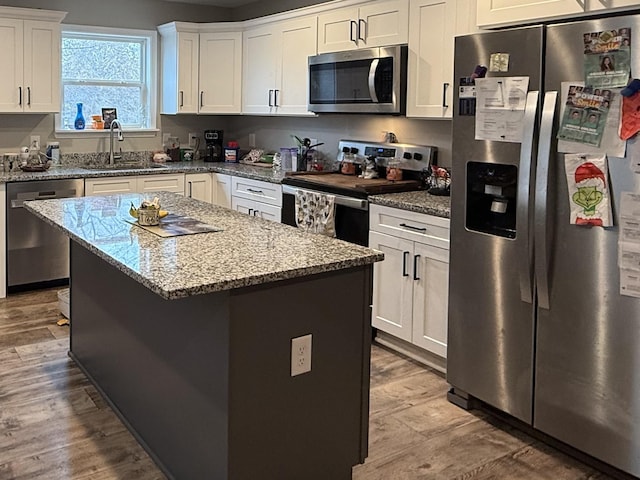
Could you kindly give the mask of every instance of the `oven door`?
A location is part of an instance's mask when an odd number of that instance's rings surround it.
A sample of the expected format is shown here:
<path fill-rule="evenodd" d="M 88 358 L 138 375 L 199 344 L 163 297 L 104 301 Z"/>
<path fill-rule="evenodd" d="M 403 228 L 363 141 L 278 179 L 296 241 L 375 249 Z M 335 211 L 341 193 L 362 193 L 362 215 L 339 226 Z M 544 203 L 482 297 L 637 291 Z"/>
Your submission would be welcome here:
<path fill-rule="evenodd" d="M 338 195 L 334 195 L 335 199 L 335 222 L 336 238 L 364 246 L 368 246 L 369 222 L 369 208 L 367 199 L 363 199 Z M 297 190 L 308 191 L 318 193 L 326 193 L 308 189 L 304 189 L 287 185 L 282 185 L 283 198 L 282 205 L 282 223 L 293 226 L 297 226 L 295 214 L 295 195 Z"/>

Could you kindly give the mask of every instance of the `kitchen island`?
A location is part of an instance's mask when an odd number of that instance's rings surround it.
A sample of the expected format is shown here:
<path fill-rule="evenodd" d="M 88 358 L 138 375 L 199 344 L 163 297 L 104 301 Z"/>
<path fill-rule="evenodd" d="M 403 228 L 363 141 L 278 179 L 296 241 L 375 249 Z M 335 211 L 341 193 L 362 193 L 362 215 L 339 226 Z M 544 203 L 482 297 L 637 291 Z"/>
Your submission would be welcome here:
<path fill-rule="evenodd" d="M 126 221 L 131 202 L 139 204 L 143 196 L 136 194 L 26 202 L 27 208 L 71 238 L 71 329 L 70 354 L 170 479 L 350 479 L 352 467 L 367 457 L 371 296 L 373 263 L 383 258 L 379 252 L 330 238 L 303 233 L 297 229 L 169 193 L 159 194 L 162 207 L 175 214 L 188 216 L 216 227 L 222 231 L 163 238 Z M 292 338 L 312 334 L 311 371 L 292 377 Z"/>

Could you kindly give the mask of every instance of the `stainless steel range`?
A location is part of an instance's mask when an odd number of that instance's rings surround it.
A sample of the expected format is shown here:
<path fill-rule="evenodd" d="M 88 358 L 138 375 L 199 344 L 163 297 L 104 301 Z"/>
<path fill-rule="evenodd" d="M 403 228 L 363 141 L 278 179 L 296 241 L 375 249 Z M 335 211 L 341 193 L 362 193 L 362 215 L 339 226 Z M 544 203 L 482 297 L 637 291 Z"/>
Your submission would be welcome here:
<path fill-rule="evenodd" d="M 437 148 L 432 146 L 394 143 L 380 143 L 351 140 L 340 140 L 337 161 L 355 163 L 355 174 L 344 174 L 337 172 L 293 172 L 282 181 L 283 200 L 282 213 L 282 222 L 296 227 L 295 198 L 297 190 L 335 195 L 335 228 L 337 238 L 366 246 L 368 242 L 369 220 L 368 195 L 416 190 L 423 188 L 423 171 L 436 162 Z M 404 174 L 401 180 L 387 180 L 386 173 L 389 166 L 400 168 Z M 365 178 L 371 170 L 373 160 L 379 178 Z"/>

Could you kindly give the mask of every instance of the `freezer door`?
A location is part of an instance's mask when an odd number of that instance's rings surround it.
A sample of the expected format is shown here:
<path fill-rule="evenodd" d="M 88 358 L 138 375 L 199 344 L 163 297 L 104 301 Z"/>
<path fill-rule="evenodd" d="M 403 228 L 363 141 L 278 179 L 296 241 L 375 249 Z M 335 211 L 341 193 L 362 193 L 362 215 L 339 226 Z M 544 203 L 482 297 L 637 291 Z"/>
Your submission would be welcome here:
<path fill-rule="evenodd" d="M 541 175 L 537 182 L 549 182 L 535 189 L 547 198 L 536 197 L 537 206 L 544 199 L 547 203 L 546 212 L 536 212 L 536 233 L 546 243 L 536 242 L 536 259 L 544 264 L 547 272 L 537 269 L 540 285 L 548 284 L 548 292 L 540 292 L 540 306 L 538 310 L 534 410 L 534 427 L 595 457 L 636 476 L 640 474 L 640 299 L 619 295 L 620 279 L 617 261 L 619 228 L 580 227 L 569 224 L 570 210 L 563 154 L 551 154 L 548 176 Z M 612 18 L 549 27 L 547 36 L 545 89 L 560 91 L 560 82 L 583 80 L 583 33 L 628 27 L 632 29 L 633 48 L 640 49 L 640 22 L 638 17 L 616 17 Z M 609 166 L 615 224 L 619 224 L 620 193 L 624 191 L 640 191 L 640 176 L 631 172 L 629 160 L 609 157 Z M 640 56 L 635 54 L 631 68 L 633 73 L 640 71 Z M 552 152 L 557 151 L 554 140 L 559 120 L 556 114 L 552 136 Z"/>
<path fill-rule="evenodd" d="M 489 72 L 486 76 L 529 76 L 530 81 L 524 140 L 523 144 L 475 140 L 475 117 L 460 107 L 460 93 L 456 87 L 452 137 L 452 180 L 447 380 L 455 389 L 463 391 L 526 422 L 531 422 L 532 411 L 534 318 L 529 207 L 533 197 L 530 193 L 530 176 L 533 168 L 531 144 L 535 135 L 537 96 L 541 81 L 542 27 L 531 27 L 456 38 L 454 72 L 457 87 L 461 86 L 459 78 L 469 76 L 477 65 L 488 65 L 492 53 L 509 53 L 509 71 L 502 73 Z"/>

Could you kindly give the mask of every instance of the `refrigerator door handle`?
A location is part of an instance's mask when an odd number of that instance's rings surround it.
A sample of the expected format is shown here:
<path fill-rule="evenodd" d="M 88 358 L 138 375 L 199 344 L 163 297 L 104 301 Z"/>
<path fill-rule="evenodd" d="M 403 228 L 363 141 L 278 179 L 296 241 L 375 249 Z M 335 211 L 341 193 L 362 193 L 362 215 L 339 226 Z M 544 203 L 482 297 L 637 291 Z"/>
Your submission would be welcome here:
<path fill-rule="evenodd" d="M 557 91 L 550 91 L 545 94 L 540 127 L 536 177 L 534 223 L 535 261 L 535 276 L 538 295 L 538 304 L 540 308 L 549 309 L 548 257 L 547 238 L 547 193 L 554 118 L 556 109 Z"/>
<path fill-rule="evenodd" d="M 534 156 L 533 144 L 539 94 L 539 91 L 531 91 L 527 95 L 523 124 L 523 137 L 521 147 L 518 178 L 518 190 L 516 220 L 520 234 L 522 235 L 520 260 L 521 264 L 519 269 L 520 275 L 520 290 L 521 300 L 527 303 L 533 303 L 533 256 L 531 232 L 529 222 L 529 205 L 531 178 Z"/>

